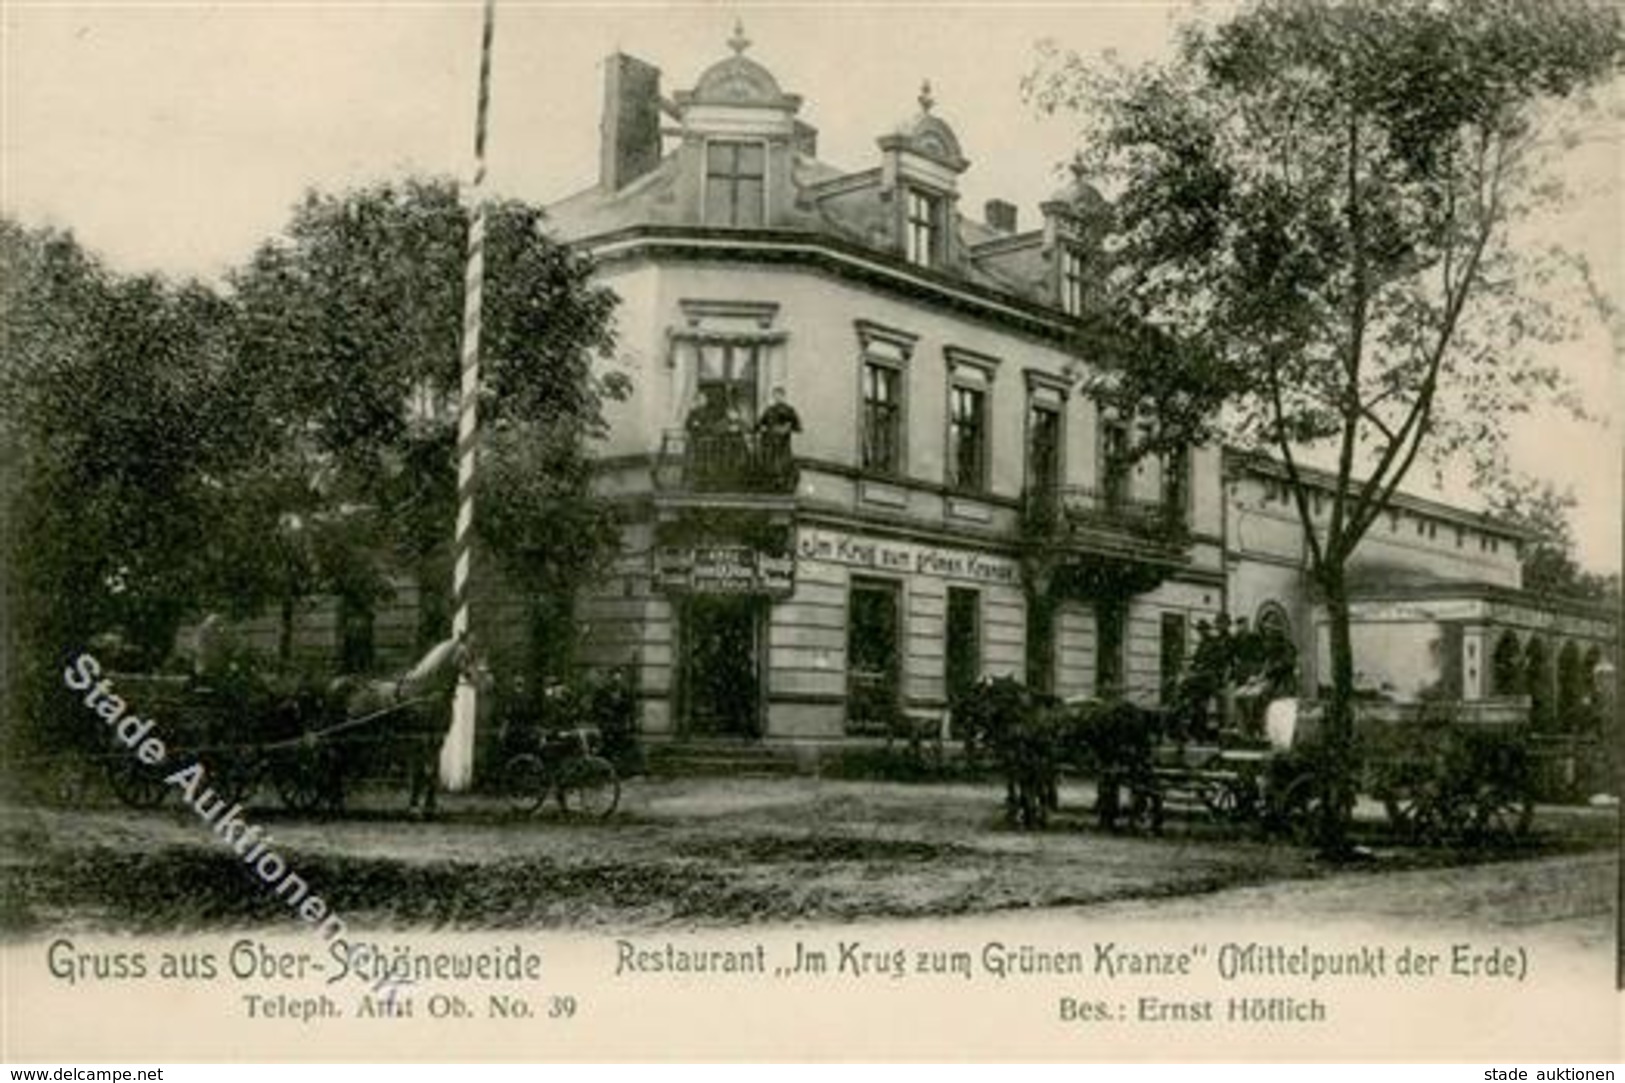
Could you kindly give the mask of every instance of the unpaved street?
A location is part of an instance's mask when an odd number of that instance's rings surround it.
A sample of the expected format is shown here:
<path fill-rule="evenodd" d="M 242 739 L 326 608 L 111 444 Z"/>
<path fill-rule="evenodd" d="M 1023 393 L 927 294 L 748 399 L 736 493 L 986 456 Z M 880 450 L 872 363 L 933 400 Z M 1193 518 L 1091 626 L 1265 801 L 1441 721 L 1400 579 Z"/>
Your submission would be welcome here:
<path fill-rule="evenodd" d="M 990 785 L 911 785 L 797 779 L 632 779 L 620 812 L 602 824 L 569 821 L 553 813 L 522 820 L 479 798 L 453 801 L 442 818 L 424 824 L 402 815 L 392 794 L 339 821 L 296 819 L 268 808 L 252 810 L 296 869 L 351 921 L 366 926 L 641 928 L 968 915 L 1040 908 L 1099 907 L 1103 913 L 1239 914 L 1287 908 L 1301 915 L 1363 913 L 1403 920 L 1444 918 L 1493 924 L 1548 923 L 1588 942 L 1609 936 L 1615 882 L 1612 815 L 1592 810 L 1542 810 L 1535 841 L 1513 852 L 1490 854 L 1398 845 L 1368 825 L 1369 860 L 1353 868 L 1328 869 L 1307 849 L 1201 820 L 1173 822 L 1163 838 L 1102 833 L 1085 816 L 1092 794 L 1082 789 L 1063 792 L 1062 813 L 1046 832 L 1017 832 L 1003 824 L 998 791 Z M 138 813 L 106 803 L 90 808 L 0 806 L 0 849 L 8 868 L 0 919 L 12 934 L 62 927 L 174 930 L 275 922 L 283 912 L 195 817 L 181 809 Z"/>

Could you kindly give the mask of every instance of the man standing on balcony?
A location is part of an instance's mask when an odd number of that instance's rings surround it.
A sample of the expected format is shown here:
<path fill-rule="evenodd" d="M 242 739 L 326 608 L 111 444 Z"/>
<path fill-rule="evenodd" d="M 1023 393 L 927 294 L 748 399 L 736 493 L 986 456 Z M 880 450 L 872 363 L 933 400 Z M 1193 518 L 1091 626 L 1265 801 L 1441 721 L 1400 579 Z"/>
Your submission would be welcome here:
<path fill-rule="evenodd" d="M 757 423 L 764 476 L 776 488 L 787 489 L 794 484 L 795 472 L 791 448 L 792 435 L 801 432 L 802 426 L 797 412 L 787 403 L 785 389 L 781 386 L 774 388 L 772 394 L 773 402 L 763 412 Z"/>

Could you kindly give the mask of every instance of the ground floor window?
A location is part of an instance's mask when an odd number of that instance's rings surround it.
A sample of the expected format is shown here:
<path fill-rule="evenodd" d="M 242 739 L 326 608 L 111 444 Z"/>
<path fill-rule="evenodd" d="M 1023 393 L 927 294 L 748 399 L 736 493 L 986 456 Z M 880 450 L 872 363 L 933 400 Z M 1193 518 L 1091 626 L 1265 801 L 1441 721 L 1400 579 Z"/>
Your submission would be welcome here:
<path fill-rule="evenodd" d="M 1100 600 L 1095 605 L 1097 632 L 1096 657 L 1096 696 L 1106 700 L 1121 696 L 1124 690 L 1123 669 L 1123 656 L 1126 616 L 1126 607 L 1120 602 L 1113 600 Z"/>
<path fill-rule="evenodd" d="M 759 737 L 762 713 L 761 650 L 766 604 L 757 598 L 695 595 L 683 602 L 680 612 L 680 685 L 685 733 L 698 736 Z"/>
<path fill-rule="evenodd" d="M 1187 642 L 1187 622 L 1183 613 L 1163 613 L 1161 618 L 1160 641 L 1160 692 L 1162 705 L 1167 706 L 1175 701 L 1183 673 Z"/>
<path fill-rule="evenodd" d="M 899 709 L 901 640 L 901 593 L 898 583 L 885 580 L 853 578 L 849 593 L 847 668 L 848 672 L 847 727 L 851 733 L 885 733 Z"/>
<path fill-rule="evenodd" d="M 1026 620 L 1026 677 L 1028 686 L 1035 691 L 1047 694 L 1053 693 L 1055 685 L 1055 624 L 1053 604 L 1044 598 L 1033 598 L 1028 601 Z"/>
<path fill-rule="evenodd" d="M 945 688 L 949 704 L 955 704 L 972 688 L 980 677 L 982 668 L 981 639 L 980 594 L 972 589 L 952 587 L 947 590 Z"/>

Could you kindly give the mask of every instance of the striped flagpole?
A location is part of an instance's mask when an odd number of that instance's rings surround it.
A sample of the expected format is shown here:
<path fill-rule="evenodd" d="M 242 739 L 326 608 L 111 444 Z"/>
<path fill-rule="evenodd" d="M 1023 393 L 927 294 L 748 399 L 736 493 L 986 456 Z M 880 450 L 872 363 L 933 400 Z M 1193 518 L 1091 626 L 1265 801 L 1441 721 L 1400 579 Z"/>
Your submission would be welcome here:
<path fill-rule="evenodd" d="M 458 467 L 458 502 L 454 543 L 453 640 L 467 644 L 470 627 L 470 582 L 478 400 L 486 212 L 483 194 L 486 170 L 486 149 L 495 0 L 484 0 L 475 135 L 475 169 L 469 190 L 470 216 L 466 264 L 457 447 Z M 472 783 L 478 689 L 471 666 L 462 666 L 453 702 L 452 723 L 440 752 L 439 771 L 443 787 L 452 792 L 466 789 Z"/>

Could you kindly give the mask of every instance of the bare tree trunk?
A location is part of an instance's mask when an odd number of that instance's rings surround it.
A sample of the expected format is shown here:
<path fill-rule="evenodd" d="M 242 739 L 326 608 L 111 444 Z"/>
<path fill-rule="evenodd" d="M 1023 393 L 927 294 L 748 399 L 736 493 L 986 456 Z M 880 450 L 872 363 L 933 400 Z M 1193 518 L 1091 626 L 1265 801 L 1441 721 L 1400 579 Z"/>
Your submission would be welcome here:
<path fill-rule="evenodd" d="M 1325 750 L 1318 836 L 1322 855 L 1335 860 L 1346 858 L 1350 852 L 1349 818 L 1354 802 L 1356 765 L 1354 750 L 1354 665 L 1347 589 L 1342 568 L 1323 571 L 1319 577 L 1325 594 L 1329 621 L 1331 692 L 1325 707 Z"/>

